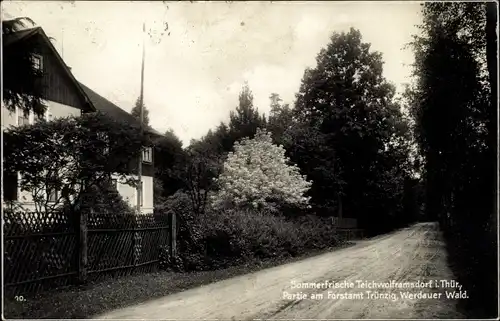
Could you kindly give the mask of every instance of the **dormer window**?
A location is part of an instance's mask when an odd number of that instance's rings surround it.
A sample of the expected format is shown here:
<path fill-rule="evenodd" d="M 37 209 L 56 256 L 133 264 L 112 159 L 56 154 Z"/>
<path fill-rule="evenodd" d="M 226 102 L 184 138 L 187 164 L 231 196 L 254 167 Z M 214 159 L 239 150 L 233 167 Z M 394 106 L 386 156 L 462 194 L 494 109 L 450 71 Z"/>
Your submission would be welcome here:
<path fill-rule="evenodd" d="M 152 163 L 152 148 L 150 147 L 144 147 L 143 150 L 142 158 L 144 163 Z"/>
<path fill-rule="evenodd" d="M 33 68 L 38 71 L 42 71 L 43 69 L 43 61 L 42 56 L 37 54 L 33 54 L 32 56 L 31 54 L 31 61 L 33 64 Z"/>
<path fill-rule="evenodd" d="M 38 71 L 42 71 L 43 69 L 43 61 L 42 56 L 37 54 L 33 54 L 31 57 L 32 62 L 33 66 L 34 69 Z"/>

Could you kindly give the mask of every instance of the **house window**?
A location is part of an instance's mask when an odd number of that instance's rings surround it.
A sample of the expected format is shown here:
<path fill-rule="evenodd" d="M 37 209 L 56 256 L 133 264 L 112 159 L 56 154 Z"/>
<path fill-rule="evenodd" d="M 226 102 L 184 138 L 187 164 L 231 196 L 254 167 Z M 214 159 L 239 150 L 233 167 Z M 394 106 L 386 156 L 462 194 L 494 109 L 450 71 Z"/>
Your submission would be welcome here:
<path fill-rule="evenodd" d="M 50 171 L 47 175 L 48 180 L 48 184 L 46 186 L 46 190 L 47 198 L 48 202 L 58 202 L 59 197 L 59 193 L 60 191 L 55 187 L 54 187 L 57 183 L 58 178 L 57 176 L 57 172 L 55 171 Z"/>
<path fill-rule="evenodd" d="M 54 188 L 49 188 L 47 192 L 47 198 L 49 202 L 53 202 L 53 203 L 57 202 L 58 198 L 58 191 Z"/>
<path fill-rule="evenodd" d="M 34 70 L 41 71 L 43 68 L 43 63 L 42 56 L 37 54 L 33 54 L 31 57 L 32 62 Z"/>
<path fill-rule="evenodd" d="M 17 108 L 17 116 L 18 114 L 17 120 L 17 124 L 18 126 L 29 125 L 30 123 L 30 112 L 26 112 L 22 109 L 21 108 Z"/>
<path fill-rule="evenodd" d="M 17 172 L 17 200 L 26 200 L 26 195 L 21 192 L 25 191 L 23 192 L 28 191 L 24 188 L 23 183 L 23 175 L 21 172 Z"/>
<path fill-rule="evenodd" d="M 143 157 L 143 162 L 147 163 L 151 163 L 152 161 L 152 148 L 150 147 L 145 147 L 144 149 L 143 147 L 142 159 Z"/>

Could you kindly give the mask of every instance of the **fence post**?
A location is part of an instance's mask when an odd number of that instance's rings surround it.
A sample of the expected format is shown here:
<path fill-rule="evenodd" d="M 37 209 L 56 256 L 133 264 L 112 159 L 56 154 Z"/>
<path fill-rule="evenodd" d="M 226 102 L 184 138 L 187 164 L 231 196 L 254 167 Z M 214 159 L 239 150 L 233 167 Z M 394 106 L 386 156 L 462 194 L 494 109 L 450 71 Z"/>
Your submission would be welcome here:
<path fill-rule="evenodd" d="M 176 214 L 173 212 L 172 211 L 171 218 L 171 223 L 170 242 L 170 247 L 171 257 L 175 257 L 177 254 L 177 245 L 176 247 L 177 233 Z"/>
<path fill-rule="evenodd" d="M 79 252 L 78 269 L 78 280 L 81 285 L 87 281 L 88 250 L 88 213 L 87 208 L 85 208 L 80 212 L 79 219 L 79 248 L 78 254 Z M 88 209 L 90 212 L 93 209 Z"/>
<path fill-rule="evenodd" d="M 142 244 L 139 233 L 137 230 L 139 226 L 140 218 L 139 220 L 138 216 L 134 215 L 133 224 L 133 261 L 134 269 L 138 264 L 139 260 L 141 253 L 140 253 L 142 249 L 141 248 Z"/>

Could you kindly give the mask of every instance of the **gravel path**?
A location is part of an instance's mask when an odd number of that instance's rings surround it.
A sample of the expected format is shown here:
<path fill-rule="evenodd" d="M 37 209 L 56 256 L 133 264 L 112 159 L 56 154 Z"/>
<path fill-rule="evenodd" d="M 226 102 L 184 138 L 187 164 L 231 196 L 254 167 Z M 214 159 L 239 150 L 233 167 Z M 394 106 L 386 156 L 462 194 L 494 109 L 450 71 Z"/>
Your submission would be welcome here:
<path fill-rule="evenodd" d="M 341 319 L 364 318 L 368 319 L 383 318 L 458 318 L 462 317 L 456 310 L 457 299 L 447 298 L 446 293 L 461 292 L 466 296 L 466 290 L 459 285 L 440 281 L 452 281 L 453 277 L 447 266 L 443 240 L 435 223 L 421 223 L 408 228 L 362 242 L 354 246 L 300 261 L 215 283 L 147 302 L 143 304 L 114 311 L 95 317 L 101 319 L 229 319 L 245 320 L 256 319 Z M 421 287 L 400 287 L 419 282 Z"/>

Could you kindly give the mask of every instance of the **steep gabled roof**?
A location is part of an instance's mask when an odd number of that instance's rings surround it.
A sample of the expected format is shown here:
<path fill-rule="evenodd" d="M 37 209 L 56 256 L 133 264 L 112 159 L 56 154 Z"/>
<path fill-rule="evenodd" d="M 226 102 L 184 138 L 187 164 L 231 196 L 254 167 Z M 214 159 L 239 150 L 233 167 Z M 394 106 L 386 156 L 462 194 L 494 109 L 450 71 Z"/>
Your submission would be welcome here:
<path fill-rule="evenodd" d="M 35 27 L 33 28 L 25 29 L 11 33 L 3 34 L 2 37 L 3 46 L 4 50 L 10 46 L 21 41 L 26 41 L 36 35 L 40 35 L 49 49 L 50 49 L 60 64 L 63 70 L 68 76 L 78 92 L 81 96 L 85 102 L 89 110 L 87 111 L 96 111 L 92 103 L 89 98 L 80 86 L 78 82 L 75 78 L 72 73 L 55 48 L 49 38 L 45 33 L 41 27 Z"/>
<path fill-rule="evenodd" d="M 129 113 L 114 104 L 91 89 L 76 80 L 72 73 L 55 48 L 50 40 L 41 27 L 36 27 L 5 34 L 3 34 L 3 47 L 5 48 L 21 41 L 26 41 L 36 35 L 41 35 L 47 45 L 52 51 L 64 70 L 67 74 L 89 107 L 90 111 L 100 111 L 109 115 L 115 119 L 137 124 L 139 123 L 136 118 Z M 156 136 L 162 136 L 164 135 L 149 126 L 145 130 L 145 131 Z"/>
<path fill-rule="evenodd" d="M 90 99 L 92 103 L 98 111 L 102 112 L 107 114 L 114 119 L 124 121 L 133 124 L 139 124 L 139 121 L 133 116 L 129 113 L 108 100 L 97 93 L 85 85 L 81 83 L 79 83 L 81 87 L 85 92 Z M 162 136 L 164 135 L 149 126 L 147 126 L 144 130 L 148 133 L 158 136 Z"/>
<path fill-rule="evenodd" d="M 35 34 L 39 32 L 40 27 L 33 27 L 35 28 L 31 28 L 18 31 L 2 35 L 3 37 L 3 46 L 8 46 L 21 40 L 26 39 Z"/>

